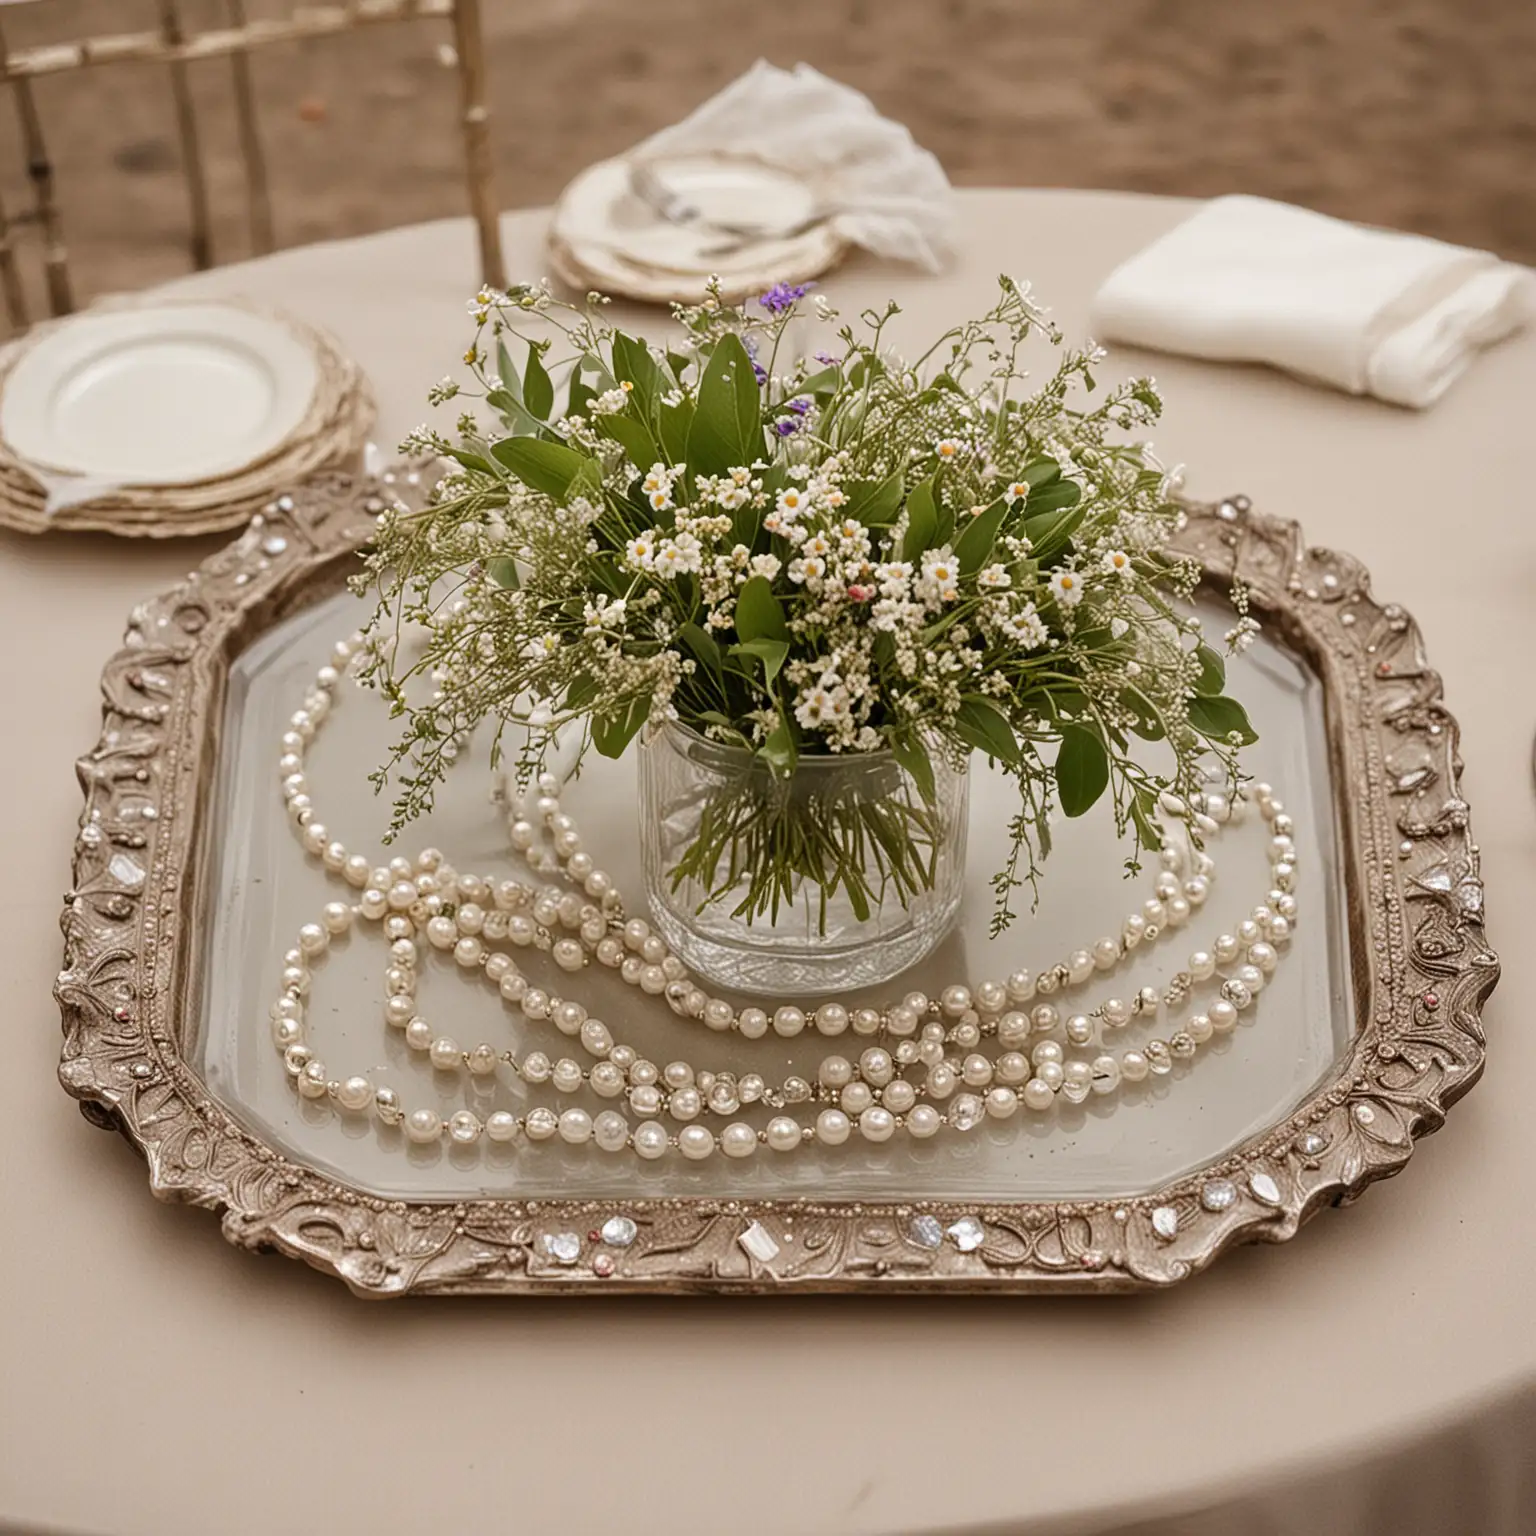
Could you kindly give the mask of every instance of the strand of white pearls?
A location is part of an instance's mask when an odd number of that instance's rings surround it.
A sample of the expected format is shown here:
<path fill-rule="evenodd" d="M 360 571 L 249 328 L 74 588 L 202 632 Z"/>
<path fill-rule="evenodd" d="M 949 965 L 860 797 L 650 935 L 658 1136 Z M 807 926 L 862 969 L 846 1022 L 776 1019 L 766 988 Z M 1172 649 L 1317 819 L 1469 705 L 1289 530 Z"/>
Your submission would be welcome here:
<path fill-rule="evenodd" d="M 891 1046 L 869 1045 L 855 1063 L 840 1055 L 823 1059 L 814 1084 L 793 1076 L 774 1089 L 755 1074 L 697 1072 L 685 1061 L 658 1068 L 621 1043 L 580 1005 L 533 987 L 495 942 L 544 950 L 567 972 L 598 960 L 644 991 L 663 993 L 675 1012 L 752 1037 L 799 1034 L 809 1022 L 805 1011 L 744 1009 L 726 1022 L 643 920 L 626 919 L 611 881 L 593 866 L 547 777 L 532 808 L 553 844 L 553 863 L 518 807 L 511 814 L 512 839 L 534 869 L 554 868 L 580 889 L 543 888 L 454 872 L 434 849 L 375 868 L 349 851 L 316 820 L 303 773 L 304 751 L 333 706 L 341 675 L 362 641 L 357 635 L 339 644 L 283 739 L 283 790 L 304 847 L 361 892 L 357 903 L 331 902 L 284 957 L 283 994 L 273 1009 L 273 1036 L 300 1094 L 403 1126 L 414 1142 L 559 1138 L 657 1158 L 673 1146 L 692 1158 L 751 1155 L 761 1144 L 783 1152 L 812 1141 L 838 1146 L 854 1133 L 882 1142 L 899 1130 L 925 1138 L 947 1124 L 963 1131 L 1026 1108 L 1042 1111 L 1160 1073 L 1234 1025 L 1272 974 L 1295 917 L 1293 828 L 1267 784 L 1253 795 L 1272 828 L 1270 898 L 1208 952 L 1198 950 L 1161 996 L 1145 987 L 1129 1005 L 1110 1001 L 1063 1021 L 1054 1004 L 1038 1001 L 1028 1014 L 1011 1005 L 1082 984 L 1101 969 L 1110 941 L 1030 979 L 1022 971 L 1003 984 L 947 988 L 936 1002 L 916 992 L 885 1011 L 822 1004 L 808 1019 L 822 1032 L 888 1037 Z M 633 1129 L 617 1110 L 531 1108 L 524 1116 L 459 1110 L 444 1122 L 434 1109 L 404 1111 L 394 1090 L 361 1076 L 333 1079 L 302 1038 L 312 964 L 358 917 L 382 922 L 391 946 L 384 1017 L 438 1068 L 489 1076 L 505 1065 L 526 1082 L 626 1101 L 644 1120 Z M 467 968 L 477 968 L 527 1020 L 551 1020 L 596 1059 L 594 1067 L 533 1052 L 521 1059 L 483 1044 L 465 1052 L 416 1013 L 417 932 Z M 1070 1059 L 1055 1039 L 1028 1040 L 1061 1029 L 1069 1046 L 1083 1046 L 1142 1012 L 1185 1001 L 1193 986 L 1240 960 L 1215 1002 L 1164 1041 L 1090 1060 Z M 1180 850 L 1169 845 L 1155 901 L 1125 925 L 1115 961 L 1176 924 L 1174 901 L 1199 905 L 1212 870 L 1204 855 L 1178 891 Z M 701 1114 L 727 1116 L 760 1099 L 777 1108 L 808 1101 L 823 1104 L 813 1126 L 779 1114 L 761 1131 L 739 1120 L 715 1132 L 695 1122 Z M 1214 795 L 1195 807 L 1164 805 L 1219 827 L 1236 809 Z M 994 1036 L 1003 1050 L 994 1060 L 976 1048 Z M 664 1113 L 681 1126 L 674 1135 L 655 1117 Z M 907 1069 L 925 1067 L 923 1083 L 908 1082 Z"/>

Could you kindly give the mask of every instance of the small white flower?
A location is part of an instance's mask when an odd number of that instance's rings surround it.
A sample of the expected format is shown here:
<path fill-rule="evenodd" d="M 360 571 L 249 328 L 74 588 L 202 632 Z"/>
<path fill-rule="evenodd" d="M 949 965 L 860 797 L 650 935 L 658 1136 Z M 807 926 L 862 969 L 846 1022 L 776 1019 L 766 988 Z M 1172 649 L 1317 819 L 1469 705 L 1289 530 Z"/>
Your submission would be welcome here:
<path fill-rule="evenodd" d="M 778 557 L 770 553 L 765 553 L 752 557 L 750 564 L 752 573 L 766 578 L 771 581 L 778 575 L 782 567 L 782 563 Z"/>
<path fill-rule="evenodd" d="M 1049 584 L 1054 597 L 1062 608 L 1074 608 L 1081 600 L 1084 590 L 1083 578 L 1079 573 L 1067 570 L 1056 570 L 1051 575 Z"/>
<path fill-rule="evenodd" d="M 1108 573 L 1116 575 L 1125 580 L 1130 580 L 1134 574 L 1130 556 L 1125 551 L 1118 549 L 1111 549 L 1102 557 L 1102 567 Z"/>
<path fill-rule="evenodd" d="M 815 556 L 810 556 L 796 559 L 790 562 L 787 573 L 791 581 L 800 584 L 814 584 L 820 582 L 825 575 L 826 569 L 824 560 Z"/>
<path fill-rule="evenodd" d="M 1030 650 L 1045 645 L 1049 633 L 1032 603 L 1026 602 L 1019 611 L 1009 616 L 1003 627 L 1006 632 Z"/>
<path fill-rule="evenodd" d="M 651 570 L 654 566 L 656 551 L 656 537 L 654 531 L 649 531 L 630 540 L 626 545 L 626 563 L 635 569 Z"/>
<path fill-rule="evenodd" d="M 1007 497 L 1011 502 L 1026 501 L 1030 493 L 1030 487 L 1027 482 L 1017 481 L 1009 485 L 1006 493 Z"/>
<path fill-rule="evenodd" d="M 671 492 L 675 476 L 668 466 L 659 462 L 652 465 L 642 481 L 642 491 L 649 495 L 657 491 Z"/>
<path fill-rule="evenodd" d="M 806 492 L 796 487 L 791 486 L 780 492 L 776 500 L 776 509 L 781 519 L 793 520 L 799 517 L 808 509 L 809 499 Z"/>
<path fill-rule="evenodd" d="M 908 595 L 908 585 L 913 574 L 914 569 L 910 562 L 898 561 L 882 563 L 875 568 L 875 574 L 882 596 L 892 599 L 902 599 Z"/>
<path fill-rule="evenodd" d="M 622 388 L 614 388 L 599 395 L 591 402 L 590 409 L 596 415 L 616 414 L 624 409 L 628 399 L 628 392 Z"/>
<path fill-rule="evenodd" d="M 935 452 L 941 462 L 951 462 L 959 456 L 963 446 L 960 441 L 950 438 L 939 440 L 935 445 Z"/>
<path fill-rule="evenodd" d="M 928 603 L 955 601 L 959 595 L 959 568 L 950 549 L 945 547 L 938 550 L 928 552 L 923 556 L 921 576 L 914 589 L 920 598 Z"/>
<path fill-rule="evenodd" d="M 663 511 L 672 508 L 673 504 L 671 492 L 669 488 L 658 488 L 649 491 L 647 498 L 653 511 Z"/>
<path fill-rule="evenodd" d="M 984 568 L 977 576 L 978 586 L 986 589 L 997 590 L 1005 590 L 1011 586 L 1011 577 L 1006 567 L 998 562 Z"/>

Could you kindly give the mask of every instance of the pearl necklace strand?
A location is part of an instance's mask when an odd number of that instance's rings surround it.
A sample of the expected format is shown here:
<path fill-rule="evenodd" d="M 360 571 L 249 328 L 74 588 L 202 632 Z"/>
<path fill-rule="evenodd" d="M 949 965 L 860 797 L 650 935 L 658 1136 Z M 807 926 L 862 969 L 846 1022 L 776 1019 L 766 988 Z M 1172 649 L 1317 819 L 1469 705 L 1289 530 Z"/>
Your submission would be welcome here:
<path fill-rule="evenodd" d="M 1167 838 L 1153 894 L 1120 930 L 1037 974 L 1019 969 L 1005 981 L 949 986 L 934 1000 L 915 990 L 886 1009 L 781 1005 L 771 1014 L 709 996 L 643 919 L 627 917 L 611 879 L 584 850 L 576 822 L 561 808 L 555 776 L 540 775 L 532 804 L 514 800 L 508 814 L 509 841 L 533 871 L 557 874 L 565 883 L 534 888 L 514 880 L 457 873 L 435 848 L 377 867 L 347 849 L 317 818 L 304 772 L 305 752 L 336 703 L 344 672 L 365 643 L 357 634 L 337 644 L 282 738 L 279 771 L 287 807 L 304 849 L 360 893 L 355 902 L 331 901 L 284 956 L 280 997 L 271 1009 L 273 1041 L 300 1096 L 402 1128 L 413 1143 L 560 1140 L 654 1159 L 675 1148 L 692 1160 L 846 1143 L 855 1132 L 878 1144 L 900 1131 L 918 1138 L 1012 1117 L 1020 1107 L 1045 1114 L 1061 1096 L 1073 1104 L 1168 1071 L 1215 1035 L 1230 1031 L 1273 974 L 1296 919 L 1294 826 L 1268 784 L 1255 785 L 1252 798 L 1270 827 L 1268 898 L 1207 950 L 1195 950 L 1161 993 L 1150 986 L 1069 1015 L 1052 999 L 1115 969 L 1131 952 L 1184 925 L 1207 897 L 1215 866 L 1206 854 Z M 438 1069 L 489 1079 L 504 1067 L 527 1084 L 625 1102 L 641 1121 L 633 1127 L 619 1110 L 533 1107 L 524 1114 L 405 1110 L 396 1091 L 360 1075 L 334 1079 L 304 1039 L 313 964 L 359 919 L 381 923 L 390 947 L 383 1017 Z M 830 1038 L 849 1032 L 872 1041 L 857 1056 L 827 1055 L 812 1082 L 796 1075 L 770 1086 L 760 1075 L 700 1070 L 681 1060 L 659 1069 L 576 1003 L 530 984 L 507 950 L 535 948 L 572 975 L 594 962 L 713 1031 L 790 1038 L 810 1027 Z M 592 1067 L 534 1050 L 521 1058 L 483 1043 L 466 1051 L 417 1013 L 420 939 L 486 979 L 509 1007 L 531 1022 L 549 1021 L 594 1059 Z M 1180 1007 L 1206 982 L 1220 994 L 1168 1036 L 1135 1049 L 1111 1051 L 1105 1038 L 1143 1014 Z M 1246 800 L 1205 794 L 1194 807 L 1167 795 L 1162 809 L 1210 834 L 1246 813 Z M 740 1120 L 713 1131 L 700 1117 L 725 1118 L 758 1101 L 776 1109 L 811 1103 L 813 1123 L 777 1113 L 762 1130 Z"/>

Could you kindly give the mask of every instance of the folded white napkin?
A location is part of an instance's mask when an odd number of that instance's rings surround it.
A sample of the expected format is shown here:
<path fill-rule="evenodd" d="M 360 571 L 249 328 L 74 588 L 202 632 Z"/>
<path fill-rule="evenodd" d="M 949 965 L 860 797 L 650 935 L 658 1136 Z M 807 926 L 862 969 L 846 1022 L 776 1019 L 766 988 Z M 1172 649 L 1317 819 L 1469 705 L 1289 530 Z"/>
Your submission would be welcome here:
<path fill-rule="evenodd" d="M 789 72 L 762 60 L 679 123 L 651 137 L 632 151 L 635 159 L 649 160 L 728 151 L 814 180 L 833 213 L 832 228 L 846 240 L 875 253 L 938 270 L 947 254 L 952 214 L 950 185 L 936 157 L 917 146 L 907 128 L 881 116 L 867 97 L 802 63 Z"/>
<path fill-rule="evenodd" d="M 1263 362 L 1343 390 L 1414 408 L 1431 406 L 1467 367 L 1479 349 L 1516 331 L 1536 315 L 1536 274 L 1491 255 L 1417 236 L 1368 229 L 1285 204 L 1247 196 L 1227 196 L 1213 201 L 1117 269 L 1102 286 L 1092 307 L 1095 333 L 1105 339 L 1208 359 Z"/>

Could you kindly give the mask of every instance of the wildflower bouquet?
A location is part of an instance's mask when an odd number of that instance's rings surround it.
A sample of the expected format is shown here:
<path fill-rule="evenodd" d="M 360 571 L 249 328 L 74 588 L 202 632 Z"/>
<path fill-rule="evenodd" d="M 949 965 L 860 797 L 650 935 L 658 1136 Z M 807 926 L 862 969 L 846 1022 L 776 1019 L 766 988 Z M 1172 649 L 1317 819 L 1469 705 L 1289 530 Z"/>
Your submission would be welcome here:
<path fill-rule="evenodd" d="M 995 932 L 1009 921 L 1011 893 L 1040 873 L 1053 806 L 1078 817 L 1107 794 L 1122 837 L 1156 848 L 1159 793 L 1196 793 L 1212 753 L 1229 776 L 1252 732 L 1241 705 L 1223 693 L 1225 666 L 1187 610 L 1200 570 L 1166 549 L 1181 519 L 1165 470 L 1126 432 L 1155 420 L 1161 403 L 1146 379 L 1108 388 L 1090 408 L 1097 352 L 1069 349 L 1023 287 L 1004 277 L 996 305 L 903 362 L 886 341 L 895 304 L 842 325 L 829 305 L 782 284 L 740 309 L 718 299 L 675 311 L 680 337 L 664 350 L 602 323 L 600 299 L 570 307 L 537 286 L 479 294 L 470 307 L 478 331 L 464 358 L 474 386 L 444 380 L 433 403 L 474 396 L 488 414 L 460 416 L 454 438 L 423 428 L 407 446 L 443 455 L 452 466 L 423 510 L 386 513 L 361 582 L 379 592 L 379 625 L 407 618 L 427 627 L 425 650 L 411 666 L 381 644 L 370 669 L 407 727 L 379 781 L 401 768 L 395 827 L 426 808 L 465 734 L 489 717 L 498 743 L 515 726 L 518 772 L 535 774 L 556 732 L 573 725 L 609 758 L 667 728 L 739 754 L 754 790 L 708 807 L 673 878 L 688 879 L 747 919 L 773 914 L 807 885 L 860 902 L 910 898 L 932 880 L 935 764 L 949 781 L 978 750 L 1011 774 L 1020 798 L 995 886 Z M 882 753 L 916 792 L 875 798 L 792 793 L 800 763 Z M 789 331 L 821 321 L 828 339 L 807 358 L 789 357 Z M 1036 387 L 1025 387 L 1024 354 L 1054 348 L 1054 364 Z M 1255 629 L 1239 593 L 1233 649 Z M 432 677 L 430 700 L 406 690 L 414 672 Z"/>

